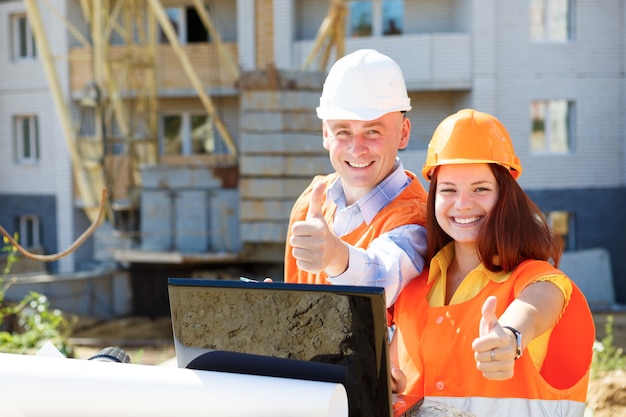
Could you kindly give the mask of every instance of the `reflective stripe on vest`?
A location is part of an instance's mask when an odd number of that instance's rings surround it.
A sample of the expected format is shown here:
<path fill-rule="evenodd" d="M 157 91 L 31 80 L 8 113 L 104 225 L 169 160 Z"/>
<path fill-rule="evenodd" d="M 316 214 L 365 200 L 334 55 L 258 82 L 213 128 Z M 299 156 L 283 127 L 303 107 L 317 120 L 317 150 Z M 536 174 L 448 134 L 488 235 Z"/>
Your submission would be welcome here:
<path fill-rule="evenodd" d="M 517 398 L 491 398 L 479 397 L 465 398 L 443 397 L 426 397 L 428 400 L 441 402 L 460 410 L 474 414 L 477 417 L 584 417 L 585 403 L 581 403 L 576 401 L 560 400 L 532 400 Z"/>

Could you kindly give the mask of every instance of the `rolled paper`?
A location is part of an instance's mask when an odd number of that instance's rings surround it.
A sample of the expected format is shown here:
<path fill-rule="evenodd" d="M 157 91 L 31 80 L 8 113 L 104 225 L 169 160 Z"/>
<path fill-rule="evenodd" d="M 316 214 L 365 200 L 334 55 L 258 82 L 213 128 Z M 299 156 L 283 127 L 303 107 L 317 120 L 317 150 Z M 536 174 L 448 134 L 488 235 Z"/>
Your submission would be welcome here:
<path fill-rule="evenodd" d="M 348 417 L 348 406 L 346 390 L 342 384 L 316 381 L 146 365 L 0 353 L 0 409 L 3 417 L 97 417 L 135 417 L 183 416 L 188 417 L 241 417 L 260 416 L 283 417 Z"/>

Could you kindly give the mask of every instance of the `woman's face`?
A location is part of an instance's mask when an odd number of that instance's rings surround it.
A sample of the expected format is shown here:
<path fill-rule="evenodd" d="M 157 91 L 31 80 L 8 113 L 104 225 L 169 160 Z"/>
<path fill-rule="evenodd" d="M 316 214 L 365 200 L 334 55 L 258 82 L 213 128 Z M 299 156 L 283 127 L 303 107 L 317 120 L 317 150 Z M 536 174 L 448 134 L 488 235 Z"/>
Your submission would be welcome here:
<path fill-rule="evenodd" d="M 499 188 L 494 175 L 488 164 L 484 163 L 470 164 L 444 165 L 439 167 L 438 171 L 435 201 L 435 214 L 437 222 L 444 231 L 457 242 L 475 244 L 480 230 L 497 201 L 499 194 Z"/>

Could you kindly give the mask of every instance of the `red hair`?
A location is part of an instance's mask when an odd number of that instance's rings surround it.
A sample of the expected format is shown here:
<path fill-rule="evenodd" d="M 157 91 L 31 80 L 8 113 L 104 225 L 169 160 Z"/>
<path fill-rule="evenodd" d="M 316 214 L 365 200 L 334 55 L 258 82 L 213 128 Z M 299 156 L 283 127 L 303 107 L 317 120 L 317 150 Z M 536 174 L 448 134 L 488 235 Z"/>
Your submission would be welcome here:
<path fill-rule="evenodd" d="M 523 261 L 529 259 L 547 260 L 558 266 L 564 245 L 561 237 L 553 232 L 541 211 L 522 189 L 506 168 L 496 164 L 489 164 L 499 187 L 499 197 L 481 230 L 478 237 L 477 249 L 480 260 L 488 270 L 510 272 Z M 439 225 L 435 216 L 435 203 L 438 168 L 437 166 L 431 178 L 427 204 L 427 266 L 439 250 L 453 240 Z"/>

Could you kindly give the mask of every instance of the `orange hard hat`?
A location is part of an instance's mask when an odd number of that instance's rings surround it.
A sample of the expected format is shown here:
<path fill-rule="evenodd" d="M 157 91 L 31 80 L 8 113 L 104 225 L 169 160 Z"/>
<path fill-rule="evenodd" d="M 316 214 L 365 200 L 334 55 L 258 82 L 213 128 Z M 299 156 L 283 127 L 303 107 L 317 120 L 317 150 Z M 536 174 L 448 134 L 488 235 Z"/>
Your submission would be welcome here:
<path fill-rule="evenodd" d="M 491 115 L 471 109 L 463 109 L 443 120 L 436 129 L 429 144 L 426 160 L 422 170 L 422 176 L 429 181 L 433 171 L 438 166 L 443 165 L 473 163 L 495 163 L 506 167 L 516 180 L 521 174 L 522 169 L 519 159 L 516 155 L 509 134 L 501 122 Z"/>

